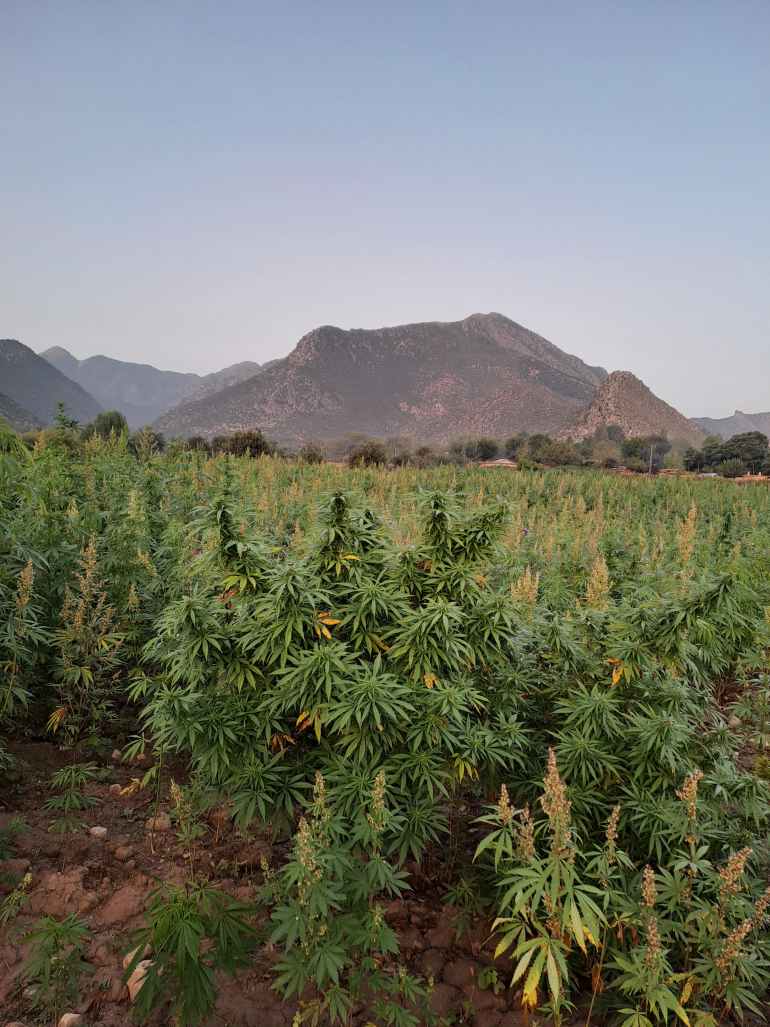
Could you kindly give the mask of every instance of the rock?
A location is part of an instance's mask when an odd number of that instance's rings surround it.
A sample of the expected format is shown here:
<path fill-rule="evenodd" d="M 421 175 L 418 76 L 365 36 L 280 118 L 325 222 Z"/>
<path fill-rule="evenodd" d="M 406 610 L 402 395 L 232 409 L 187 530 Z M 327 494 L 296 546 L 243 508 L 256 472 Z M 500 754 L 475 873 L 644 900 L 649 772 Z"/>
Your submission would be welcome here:
<path fill-rule="evenodd" d="M 476 1010 L 474 1017 L 474 1027 L 500 1027 L 502 1018 L 500 1012 L 489 1009 L 484 1010 Z"/>
<path fill-rule="evenodd" d="M 426 948 L 422 932 L 417 928 L 413 926 L 409 926 L 399 931 L 399 939 L 401 948 L 406 951 L 420 951 Z"/>
<path fill-rule="evenodd" d="M 124 956 L 122 962 L 123 971 L 127 970 L 137 953 L 137 949 L 133 949 Z M 146 961 L 151 954 L 151 949 L 149 945 L 145 945 L 142 955 L 142 959 Z"/>
<path fill-rule="evenodd" d="M 96 839 L 103 840 L 107 837 L 108 831 L 106 827 L 100 826 L 94 826 L 89 829 L 90 836 Z"/>
<path fill-rule="evenodd" d="M 475 982 L 478 967 L 476 963 L 468 959 L 459 958 L 451 962 L 445 967 L 443 977 L 445 982 L 459 989 L 463 989 L 467 985 Z"/>
<path fill-rule="evenodd" d="M 131 845 L 120 845 L 115 850 L 114 855 L 116 860 L 120 862 L 126 862 L 134 854 L 134 847 Z"/>
<path fill-rule="evenodd" d="M 733 714 L 728 721 L 728 727 L 734 730 L 739 728 L 742 726 L 742 722 L 740 718 Z"/>
<path fill-rule="evenodd" d="M 152 964 L 152 960 L 142 960 L 136 967 L 128 980 L 127 984 L 130 1001 L 133 1003 L 136 999 L 143 985 L 148 972 Z"/>
<path fill-rule="evenodd" d="M 430 1009 L 439 1017 L 446 1017 L 452 1012 L 456 1010 L 460 1007 L 462 1000 L 462 995 L 457 989 L 448 984 L 440 982 L 434 986 L 431 992 L 429 1001 Z"/>
<path fill-rule="evenodd" d="M 455 932 L 454 923 L 450 920 L 442 918 L 426 935 L 426 940 L 429 946 L 433 948 L 446 949 L 453 947 L 455 940 Z"/>
<path fill-rule="evenodd" d="M 118 783 L 112 783 L 109 788 L 109 794 L 116 797 L 120 797 L 122 789 L 121 785 Z"/>
<path fill-rule="evenodd" d="M 505 1009 L 506 1003 L 505 998 L 501 995 L 496 995 L 492 989 L 480 989 L 475 984 L 469 983 L 464 986 L 462 990 L 465 997 L 477 1012 L 492 1010 L 499 1012 Z"/>
<path fill-rule="evenodd" d="M 80 915 L 90 912 L 98 903 L 98 895 L 94 892 L 83 888 L 83 878 L 86 872 L 86 867 L 72 867 L 61 873 L 53 871 L 43 871 L 38 879 L 36 887 L 30 892 L 28 910 L 31 914 L 44 914 L 59 918 L 66 917 L 70 912 Z"/>
<path fill-rule="evenodd" d="M 420 966 L 423 973 L 426 977 L 431 977 L 436 981 L 441 979 L 448 957 L 445 951 L 433 948 L 424 952 L 420 961 Z"/>
<path fill-rule="evenodd" d="M 19 1021 L 8 1021 L 3 1027 L 25 1027 L 25 1024 Z"/>
<path fill-rule="evenodd" d="M 166 813 L 161 813 L 156 816 L 149 818 L 146 823 L 146 828 L 148 832 L 166 832 L 171 830 L 171 821 L 170 816 Z"/>
<path fill-rule="evenodd" d="M 116 748 L 113 751 L 111 757 L 114 762 L 122 762 L 122 755 L 120 750 Z"/>
<path fill-rule="evenodd" d="M 60 1018 L 58 1022 L 58 1027 L 82 1027 L 84 1022 L 82 1014 L 76 1013 L 65 1013 Z"/>
<path fill-rule="evenodd" d="M 96 914 L 95 919 L 99 925 L 104 926 L 121 925 L 139 915 L 144 911 L 146 896 L 146 890 L 135 883 L 131 883 L 119 888 Z"/>

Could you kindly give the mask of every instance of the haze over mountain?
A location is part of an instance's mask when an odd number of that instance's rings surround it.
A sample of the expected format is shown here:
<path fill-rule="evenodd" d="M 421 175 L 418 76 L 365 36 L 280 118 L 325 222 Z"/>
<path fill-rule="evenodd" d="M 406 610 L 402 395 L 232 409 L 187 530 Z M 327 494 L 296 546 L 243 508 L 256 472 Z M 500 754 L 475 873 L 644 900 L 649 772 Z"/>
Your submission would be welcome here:
<path fill-rule="evenodd" d="M 561 433 L 562 437 L 578 440 L 592 436 L 598 428 L 614 425 L 620 427 L 627 437 L 658 434 L 667 436 L 672 442 L 679 441 L 697 445 L 703 440 L 704 432 L 699 426 L 657 396 L 639 379 L 629 371 L 615 371 L 601 384 L 588 408 L 580 414 L 576 422 Z"/>
<path fill-rule="evenodd" d="M 160 415 L 186 398 L 208 396 L 219 389 L 257 373 L 260 365 L 249 361 L 243 362 L 205 376 L 195 374 L 160 370 L 151 365 L 129 362 L 99 355 L 80 360 L 61 347 L 55 346 L 39 354 L 46 360 L 93 395 L 104 408 L 121 410 L 132 429 L 151 423 Z"/>
<path fill-rule="evenodd" d="M 535 333 L 497 313 L 473 315 L 459 322 L 431 322 L 370 330 L 344 330 L 326 325 L 305 335 L 290 354 L 255 376 L 205 399 L 185 403 L 158 419 L 155 426 L 169 435 L 217 434 L 257 426 L 281 443 L 295 443 L 310 439 L 327 439 L 355 431 L 380 436 L 409 434 L 421 440 L 445 441 L 458 434 L 489 434 L 499 436 L 519 431 L 555 431 L 571 423 L 607 376 L 604 369 L 590 366 Z"/>
<path fill-rule="evenodd" d="M 102 409 L 98 401 L 83 388 L 42 357 L 25 345 L 13 339 L 1 339 L 0 344 L 0 391 L 17 405 L 44 425 L 52 424 L 55 416 L 58 402 L 64 402 L 68 415 L 83 423 L 91 421 Z"/>
<path fill-rule="evenodd" d="M 733 415 L 723 418 L 694 418 L 695 423 L 708 435 L 717 435 L 724 439 L 747 432 L 758 431 L 770 437 L 770 412 L 750 414 L 737 410 Z"/>

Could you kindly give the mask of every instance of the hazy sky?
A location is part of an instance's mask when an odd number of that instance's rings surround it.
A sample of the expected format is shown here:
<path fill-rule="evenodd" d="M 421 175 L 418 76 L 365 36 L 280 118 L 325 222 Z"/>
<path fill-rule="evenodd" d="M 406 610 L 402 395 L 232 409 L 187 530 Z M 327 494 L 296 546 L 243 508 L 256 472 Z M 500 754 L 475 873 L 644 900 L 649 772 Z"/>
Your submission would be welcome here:
<path fill-rule="evenodd" d="M 359 327 L 460 318 L 476 311 L 499 310 L 591 363 L 632 370 L 689 416 L 770 409 L 770 1 L 589 2 L 307 2 L 119 0 L 0 0 L 0 337 L 17 337 L 37 351 L 58 343 L 81 357 L 100 353 L 181 370 L 210 371 L 234 361 L 284 356 L 303 333 L 320 324 Z"/>

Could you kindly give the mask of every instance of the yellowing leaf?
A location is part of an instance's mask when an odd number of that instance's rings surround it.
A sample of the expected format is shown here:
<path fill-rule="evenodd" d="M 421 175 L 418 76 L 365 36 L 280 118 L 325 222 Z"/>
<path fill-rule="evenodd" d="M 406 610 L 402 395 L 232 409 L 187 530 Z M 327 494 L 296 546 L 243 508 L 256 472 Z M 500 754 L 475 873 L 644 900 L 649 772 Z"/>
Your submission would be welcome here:
<path fill-rule="evenodd" d="M 142 783 L 139 778 L 132 778 L 129 784 L 121 789 L 120 794 L 122 796 L 130 796 L 142 789 Z"/>
<path fill-rule="evenodd" d="M 428 672 L 423 675 L 424 682 L 427 688 L 432 689 L 434 685 L 438 683 L 438 679 L 435 674 Z"/>
<path fill-rule="evenodd" d="M 52 712 L 47 723 L 47 730 L 53 733 L 57 731 L 66 716 L 67 711 L 66 707 L 59 707 Z"/>
<path fill-rule="evenodd" d="M 624 667 L 622 663 L 620 663 L 614 667 L 612 674 L 612 686 L 616 685 L 620 680 L 623 675 L 624 671 Z"/>
<path fill-rule="evenodd" d="M 680 1001 L 683 1006 L 688 1002 L 691 996 L 693 988 L 693 980 L 691 977 L 686 980 L 682 990 Z"/>

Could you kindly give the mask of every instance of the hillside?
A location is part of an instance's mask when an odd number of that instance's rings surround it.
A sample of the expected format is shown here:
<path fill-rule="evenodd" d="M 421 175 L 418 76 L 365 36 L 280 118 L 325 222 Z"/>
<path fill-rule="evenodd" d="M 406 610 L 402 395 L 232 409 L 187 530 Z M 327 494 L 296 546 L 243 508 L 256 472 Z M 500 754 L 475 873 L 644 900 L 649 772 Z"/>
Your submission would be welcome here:
<path fill-rule="evenodd" d="M 16 432 L 34 431 L 42 427 L 42 422 L 34 415 L 20 406 L 12 398 L 0 393 L 0 418 L 4 419 Z"/>
<path fill-rule="evenodd" d="M 0 386 L 4 395 L 45 425 L 53 422 L 59 401 L 65 404 L 68 415 L 83 423 L 91 421 L 102 408 L 92 395 L 50 363 L 16 340 L 4 339 L 0 341 Z"/>
<path fill-rule="evenodd" d="M 188 398 L 203 398 L 258 372 L 259 364 L 247 361 L 205 376 L 195 374 L 160 370 L 151 365 L 118 360 L 101 355 L 80 360 L 63 348 L 56 346 L 41 353 L 42 357 L 93 395 L 105 409 L 118 409 L 125 415 L 131 429 L 151 423 L 162 414 Z"/>
<path fill-rule="evenodd" d="M 701 428 L 655 395 L 643 382 L 630 372 L 614 371 L 597 391 L 589 407 L 581 413 L 574 424 L 561 432 L 561 437 L 579 440 L 593 435 L 598 428 L 614 425 L 619 426 L 627 437 L 655 434 L 666 435 L 670 440 L 698 444 L 702 441 L 704 434 Z"/>
<path fill-rule="evenodd" d="M 723 418 L 694 418 L 695 423 L 708 435 L 717 435 L 726 440 L 734 435 L 754 431 L 758 431 L 770 437 L 770 412 L 750 414 L 737 410 L 733 415 Z"/>
<path fill-rule="evenodd" d="M 443 441 L 460 434 L 504 435 L 518 431 L 555 431 L 572 422 L 607 375 L 603 369 L 592 367 L 500 314 L 473 315 L 460 322 L 432 322 L 371 330 L 345 330 L 325 325 L 305 335 L 289 356 L 262 370 L 259 375 L 205 399 L 185 403 L 156 422 L 156 426 L 170 436 L 211 435 L 257 426 L 281 443 L 295 444 L 308 439 L 329 439 L 354 431 L 379 436 L 407 434 L 419 440 Z"/>
<path fill-rule="evenodd" d="M 260 373 L 261 365 L 252 361 L 244 361 L 229 366 L 221 370 L 198 378 L 197 382 L 184 401 L 195 401 L 206 398 L 226 388 L 251 378 Z"/>

